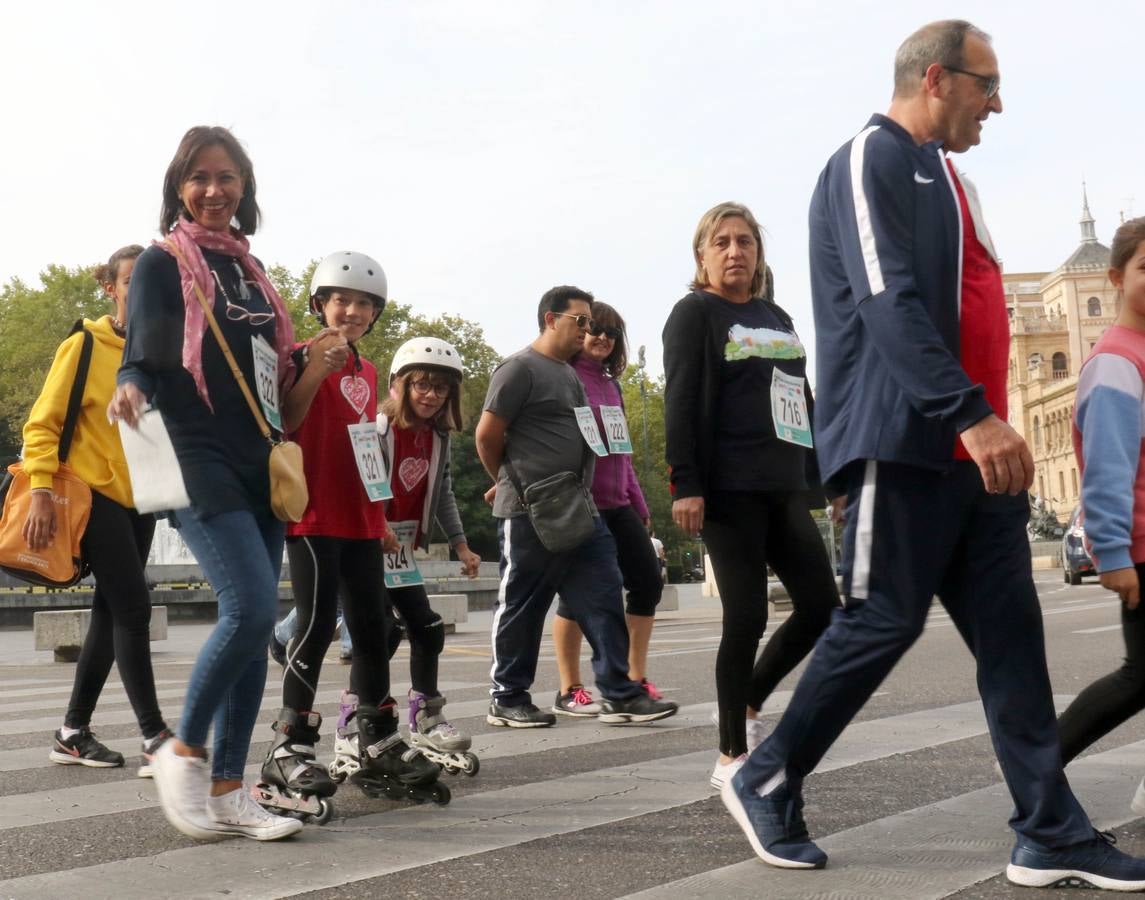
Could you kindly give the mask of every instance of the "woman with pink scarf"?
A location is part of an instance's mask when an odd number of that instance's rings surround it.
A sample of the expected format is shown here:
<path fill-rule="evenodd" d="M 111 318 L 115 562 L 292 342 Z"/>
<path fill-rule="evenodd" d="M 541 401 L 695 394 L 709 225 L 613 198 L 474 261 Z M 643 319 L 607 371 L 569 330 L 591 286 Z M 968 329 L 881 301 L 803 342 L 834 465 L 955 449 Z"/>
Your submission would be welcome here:
<path fill-rule="evenodd" d="M 252 163 L 238 141 L 225 128 L 198 126 L 186 132 L 166 172 L 160 220 L 162 237 L 137 259 L 130 286 L 126 346 L 109 415 L 134 425 L 148 401 L 161 412 L 182 471 L 191 506 L 175 511 L 171 517 L 217 595 L 218 621 L 195 661 L 177 734 L 154 755 L 153 770 L 165 816 L 178 830 L 200 840 L 234 833 L 265 841 L 282 838 L 301 830 L 301 821 L 271 814 L 255 803 L 241 781 L 266 679 L 266 646 L 276 615 L 285 525 L 271 513 L 267 443 L 208 323 L 195 291 L 203 291 L 244 377 L 276 435 L 281 425 L 278 397 L 284 397 L 296 374 L 289 354 L 295 338 L 288 312 L 257 259 L 251 255 L 246 235 L 255 232 L 259 219 Z M 324 333 L 312 344 L 310 358 L 346 352 L 333 337 Z M 208 763 L 207 734 L 214 722 L 213 758 Z"/>

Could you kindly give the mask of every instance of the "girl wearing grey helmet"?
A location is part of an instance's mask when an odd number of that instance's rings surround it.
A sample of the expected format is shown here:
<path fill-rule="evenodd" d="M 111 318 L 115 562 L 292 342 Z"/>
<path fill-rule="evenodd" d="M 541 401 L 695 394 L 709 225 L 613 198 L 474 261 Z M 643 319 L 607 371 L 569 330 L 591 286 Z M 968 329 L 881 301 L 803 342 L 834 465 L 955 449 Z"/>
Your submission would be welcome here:
<path fill-rule="evenodd" d="M 462 564 L 464 574 L 476 578 L 481 558 L 469 549 L 451 485 L 449 432 L 461 428 L 460 389 L 464 366 L 455 346 L 435 337 L 418 337 L 404 343 L 396 352 L 390 371 L 390 394 L 381 407 L 377 422 L 393 497 L 387 503 L 386 517 L 403 536 L 409 555 L 415 547 L 427 548 L 434 519 L 438 522 Z M 441 711 L 446 701 L 438 689 L 438 660 L 444 645 L 444 626 L 440 617 L 431 609 L 423 583 L 409 583 L 388 588 L 388 598 L 404 623 L 410 644 L 409 744 L 450 771 L 476 775 L 478 758 L 469 750 L 472 741 L 448 722 Z M 343 698 L 344 713 L 353 707 L 357 673 L 352 673 L 350 694 Z M 343 756 L 339 739 L 334 767 L 338 767 Z M 391 652 L 399 641 L 391 640 Z"/>

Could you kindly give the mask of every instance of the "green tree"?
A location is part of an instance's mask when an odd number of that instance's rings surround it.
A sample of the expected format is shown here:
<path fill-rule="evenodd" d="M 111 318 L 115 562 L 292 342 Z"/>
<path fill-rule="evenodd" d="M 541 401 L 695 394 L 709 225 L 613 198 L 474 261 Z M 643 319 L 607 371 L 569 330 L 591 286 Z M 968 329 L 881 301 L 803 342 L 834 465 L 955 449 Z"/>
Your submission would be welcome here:
<path fill-rule="evenodd" d="M 22 430 L 31 408 L 39 394 L 58 345 L 68 334 L 75 321 L 83 317 L 96 318 L 113 310 L 92 274 L 95 266 L 66 267 L 51 264 L 40 275 L 40 287 L 32 287 L 16 277 L 0 288 L 0 380 L 0 397 L 5 398 L 0 414 L 0 457 L 8 461 L 16 456 L 22 443 Z"/>

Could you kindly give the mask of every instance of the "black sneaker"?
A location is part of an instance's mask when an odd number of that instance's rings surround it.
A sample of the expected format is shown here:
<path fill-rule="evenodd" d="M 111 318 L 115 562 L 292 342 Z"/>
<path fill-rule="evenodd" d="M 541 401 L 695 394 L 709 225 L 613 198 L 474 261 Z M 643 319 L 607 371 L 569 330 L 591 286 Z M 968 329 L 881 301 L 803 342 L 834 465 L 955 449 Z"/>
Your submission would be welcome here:
<path fill-rule="evenodd" d="M 122 754 L 111 750 L 96 740 L 90 729 L 85 727 L 72 737 L 65 739 L 59 729 L 55 734 L 55 744 L 49 755 L 50 760 L 59 764 L 70 765 L 78 764 L 90 767 L 122 767 L 125 761 Z"/>
<path fill-rule="evenodd" d="M 285 667 L 286 660 L 285 656 L 286 652 L 286 645 L 278 641 L 277 637 L 272 632 L 268 647 L 271 658 L 279 665 Z"/>
<path fill-rule="evenodd" d="M 598 717 L 599 721 L 608 724 L 620 724 L 628 722 L 643 723 L 666 718 L 676 714 L 678 707 L 675 702 L 652 699 L 646 691 L 642 690 L 639 694 L 631 698 L 623 699 L 614 699 L 604 698 L 601 702 L 601 711 Z"/>
<path fill-rule="evenodd" d="M 486 719 L 487 723 L 496 726 L 505 726 L 519 728 L 549 727 L 555 724 L 556 718 L 554 714 L 542 711 L 532 703 L 508 707 L 499 705 L 496 701 L 492 701 Z"/>

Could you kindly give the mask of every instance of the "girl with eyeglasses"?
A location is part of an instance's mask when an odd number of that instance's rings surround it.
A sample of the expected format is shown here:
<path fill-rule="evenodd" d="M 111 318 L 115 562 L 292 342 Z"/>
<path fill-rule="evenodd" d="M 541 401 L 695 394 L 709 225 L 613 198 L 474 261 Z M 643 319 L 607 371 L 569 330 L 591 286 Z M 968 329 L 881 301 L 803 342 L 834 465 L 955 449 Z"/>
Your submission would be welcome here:
<path fill-rule="evenodd" d="M 384 550 L 399 549 L 385 510 L 384 467 L 376 428 L 378 375 L 374 365 L 359 355 L 356 345 L 373 327 L 385 308 L 388 286 L 382 266 L 365 254 L 348 251 L 330 254 L 317 265 L 310 284 L 310 310 L 326 329 L 312 344 L 295 349 L 304 372 L 290 396 L 286 424 L 302 447 L 311 501 L 301 521 L 289 526 L 286 544 L 297 612 L 293 636 L 286 645 L 282 708 L 273 726 L 275 733 L 256 788 L 260 802 L 273 809 L 296 812 L 321 823 L 330 818 L 336 784 L 327 768 L 315 760 L 322 719 L 315 709 L 315 697 L 325 655 L 332 641 L 341 590 L 343 618 L 353 640 L 351 677 L 360 698 L 352 723 L 341 721 L 343 732 L 352 724 L 355 783 L 372 796 L 376 786 L 395 797 L 411 794 L 422 799 L 449 799 L 435 783 L 441 769 L 403 742 L 390 685 Z M 332 332 L 338 341 L 328 349 L 318 339 Z"/>
<path fill-rule="evenodd" d="M 417 337 L 402 344 L 395 353 L 390 372 L 390 392 L 376 421 L 393 496 L 386 504 L 386 514 L 393 528 L 404 536 L 403 552 L 411 558 L 414 548 L 427 548 L 435 519 L 461 562 L 463 574 L 472 578 L 478 575 L 481 558 L 468 547 L 453 490 L 450 471 L 450 431 L 462 429 L 460 391 L 464 365 L 455 347 L 436 337 Z M 444 646 L 444 623 L 432 609 L 423 583 L 411 584 L 388 589 L 388 600 L 400 617 L 410 644 L 410 690 L 408 696 L 409 743 L 434 761 L 450 769 L 476 774 L 479 763 L 469 749 L 472 741 L 446 719 L 442 711 L 446 701 L 438 687 L 438 660 Z M 344 717 L 361 699 L 360 684 L 352 671 L 350 691 L 343 698 Z M 345 756 L 340 730 L 335 768 Z M 391 656 L 399 644 L 401 632 L 396 630 L 390 646 Z"/>
<path fill-rule="evenodd" d="M 133 426 L 148 401 L 160 411 L 182 470 L 190 505 L 171 517 L 217 596 L 218 618 L 193 667 L 176 736 L 164 743 L 151 762 L 162 808 L 170 823 L 190 837 L 207 840 L 229 833 L 270 841 L 298 832 L 300 821 L 271 814 L 255 803 L 242 783 L 247 756 L 266 681 L 266 645 L 276 616 L 284 530 L 271 508 L 268 444 L 209 324 L 198 295 L 205 297 L 240 370 L 274 432 L 281 433 L 281 403 L 295 379 L 293 326 L 283 303 L 258 260 L 251 254 L 247 235 L 254 233 L 260 220 L 252 162 L 237 140 L 226 128 L 198 126 L 186 132 L 165 174 L 160 220 L 162 239 L 137 259 L 130 283 L 126 340 L 117 388 L 107 413 Z M 213 721 L 213 759 L 208 763 L 206 742 Z"/>
<path fill-rule="evenodd" d="M 655 684 L 646 677 L 647 656 L 656 608 L 663 594 L 658 560 L 649 536 L 650 514 L 635 473 L 630 453 L 612 453 L 597 460 L 592 485 L 593 500 L 616 542 L 617 559 L 626 591 L 625 616 L 629 634 L 629 678 L 643 685 L 652 700 L 663 699 Z M 618 381 L 627 366 L 626 324 L 618 312 L 607 304 L 597 300 L 593 305 L 593 319 L 584 338 L 583 348 L 571 363 L 584 388 L 602 435 L 608 432 L 608 423 L 603 422 L 601 407 L 623 409 L 623 400 Z M 581 681 L 579 662 L 583 635 L 571 611 L 561 597 L 552 629 L 560 686 L 551 710 L 556 714 L 577 717 L 595 717 L 601 710 Z"/>

